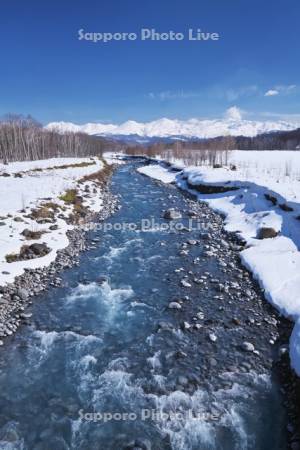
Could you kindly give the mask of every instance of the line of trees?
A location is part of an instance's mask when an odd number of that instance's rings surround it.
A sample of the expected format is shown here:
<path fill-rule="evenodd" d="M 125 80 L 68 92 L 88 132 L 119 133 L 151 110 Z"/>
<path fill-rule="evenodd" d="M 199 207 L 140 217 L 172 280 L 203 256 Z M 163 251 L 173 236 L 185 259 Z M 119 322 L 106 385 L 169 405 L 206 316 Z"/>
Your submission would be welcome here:
<path fill-rule="evenodd" d="M 106 150 L 111 150 L 115 151 L 120 149 L 120 144 L 103 138 L 95 137 L 82 133 L 61 133 L 51 130 L 44 129 L 41 124 L 30 116 L 14 115 L 6 115 L 0 122 L 0 159 L 5 163 L 12 161 L 19 161 L 45 159 L 55 157 L 83 157 L 101 155 Z"/>
<path fill-rule="evenodd" d="M 137 156 L 147 156 L 153 158 L 157 157 L 170 162 L 176 162 L 176 160 L 180 160 L 186 165 L 207 165 L 211 166 L 220 165 L 227 165 L 229 152 L 227 146 L 216 148 L 212 146 L 209 148 L 198 146 L 197 143 L 191 142 L 176 141 L 175 143 L 171 144 L 160 142 L 146 146 L 137 145 L 135 146 L 128 146 L 125 151 L 126 155 Z"/>
<path fill-rule="evenodd" d="M 254 137 L 236 136 L 224 136 L 213 138 L 183 141 L 184 140 L 169 142 L 158 141 L 143 147 L 139 145 L 127 147 L 126 153 L 130 155 L 146 155 L 150 157 L 159 157 L 171 161 L 178 159 L 189 165 L 203 165 L 207 164 L 211 166 L 220 165 L 227 165 L 229 152 L 233 150 L 291 150 L 300 151 L 300 129 L 290 131 L 276 132 L 261 134 Z"/>
<path fill-rule="evenodd" d="M 30 116 L 14 115 L 9 114 L 0 121 L 0 161 L 5 162 L 44 159 L 55 157 L 84 157 L 102 155 L 104 151 L 124 151 L 124 143 L 82 133 L 61 133 L 57 131 L 44 129 L 42 125 Z M 180 158 L 190 164 L 203 164 L 206 160 L 210 165 L 227 163 L 228 151 L 236 149 L 245 150 L 300 150 L 300 129 L 292 131 L 262 134 L 252 138 L 241 136 L 236 137 L 228 136 L 191 141 L 177 141 L 168 143 L 161 141 L 145 146 L 140 145 L 128 146 L 124 152 L 130 155 L 138 155 L 159 156 L 165 159 Z"/>
<path fill-rule="evenodd" d="M 159 146 L 161 150 L 170 149 L 175 152 L 180 151 L 193 150 L 214 151 L 218 150 L 222 151 L 235 150 L 300 150 L 300 129 L 295 129 L 297 130 L 266 133 L 258 135 L 254 137 L 236 136 L 222 136 L 214 138 L 202 139 L 191 141 L 178 141 L 171 143 L 160 143 L 149 145 L 149 152 L 153 151 L 156 152 Z"/>

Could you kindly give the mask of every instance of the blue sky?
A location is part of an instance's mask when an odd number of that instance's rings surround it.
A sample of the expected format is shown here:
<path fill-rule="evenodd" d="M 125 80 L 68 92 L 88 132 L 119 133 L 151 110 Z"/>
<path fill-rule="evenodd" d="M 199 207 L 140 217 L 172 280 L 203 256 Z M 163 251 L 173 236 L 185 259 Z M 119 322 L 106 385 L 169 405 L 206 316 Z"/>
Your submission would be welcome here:
<path fill-rule="evenodd" d="M 147 0 L 75 0 L 44 0 L 11 0 L 2 2 L 0 20 L 0 48 L 1 54 L 0 81 L 0 115 L 9 112 L 30 113 L 43 122 L 62 120 L 82 123 L 90 121 L 121 122 L 129 119 L 147 121 L 163 117 L 186 119 L 192 117 L 220 117 L 228 107 L 235 105 L 244 110 L 244 116 L 250 119 L 300 117 L 300 32 L 299 28 L 300 0 Z M 189 28 L 220 33 L 220 40 L 207 42 L 177 41 L 123 41 L 104 44 L 78 40 L 78 29 L 94 32 L 140 32 L 140 28 L 154 28 L 160 32 L 176 31 L 186 33 Z"/>

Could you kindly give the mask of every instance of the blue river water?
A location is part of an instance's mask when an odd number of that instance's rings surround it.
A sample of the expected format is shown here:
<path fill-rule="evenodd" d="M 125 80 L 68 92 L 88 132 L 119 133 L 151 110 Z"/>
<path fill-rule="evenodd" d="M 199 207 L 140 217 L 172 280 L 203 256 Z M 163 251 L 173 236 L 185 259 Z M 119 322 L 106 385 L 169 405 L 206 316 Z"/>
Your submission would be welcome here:
<path fill-rule="evenodd" d="M 224 274 L 216 258 L 203 258 L 204 241 L 191 249 L 187 259 L 179 251 L 188 239 L 199 239 L 199 230 L 154 229 L 140 230 L 144 219 L 164 225 L 163 210 L 173 207 L 183 212 L 182 224 L 188 225 L 189 199 L 174 187 L 163 186 L 137 173 L 133 163 L 119 167 L 112 178 L 112 191 L 120 197 L 121 209 L 96 231 L 88 235 L 94 247 L 80 256 L 80 265 L 62 273 L 62 287 L 52 288 L 36 298 L 29 310 L 33 314 L 29 324 L 23 326 L 15 336 L 8 338 L 0 354 L 0 449 L 13 450 L 118 450 L 129 448 L 189 450 L 217 449 L 231 450 L 252 449 L 261 450 L 286 448 L 285 431 L 286 419 L 279 387 L 271 369 L 262 369 L 260 362 L 254 367 L 251 359 L 249 371 L 245 365 L 246 354 L 235 350 L 235 343 L 244 337 L 251 338 L 251 329 L 224 327 L 220 325 L 235 316 L 242 317 L 248 314 L 242 305 L 231 304 L 224 293 L 223 300 L 217 299 L 213 287 L 203 293 L 195 282 L 190 289 L 182 287 L 180 283 L 184 273 L 197 270 L 197 277 L 209 273 L 221 281 L 228 277 L 235 281 L 234 271 Z M 206 321 L 201 329 L 191 331 L 182 322 L 192 322 L 192 318 L 201 309 Z M 183 298 L 183 312 L 170 310 L 168 303 Z M 268 358 L 273 354 L 267 339 L 261 337 L 261 344 Z M 218 335 L 218 341 L 206 338 L 211 331 Z M 191 263 L 197 256 L 201 259 L 197 267 Z"/>

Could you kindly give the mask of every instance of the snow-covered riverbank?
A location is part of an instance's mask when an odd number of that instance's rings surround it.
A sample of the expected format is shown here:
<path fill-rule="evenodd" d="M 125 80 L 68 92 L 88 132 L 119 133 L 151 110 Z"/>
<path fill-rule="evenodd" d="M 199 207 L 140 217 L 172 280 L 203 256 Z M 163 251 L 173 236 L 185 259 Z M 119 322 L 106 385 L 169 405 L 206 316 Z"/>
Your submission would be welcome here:
<path fill-rule="evenodd" d="M 0 164 L 0 282 L 0 286 L 13 281 L 16 276 L 22 274 L 26 268 L 36 268 L 45 267 L 55 260 L 58 251 L 68 246 L 69 242 L 66 232 L 74 227 L 69 218 L 74 211 L 74 203 L 72 198 L 63 197 L 67 193 L 80 198 L 83 206 L 94 212 L 98 212 L 102 209 L 101 190 L 98 185 L 91 180 L 86 179 L 79 183 L 77 181 L 100 171 L 103 167 L 103 162 L 96 158 L 55 158 L 39 161 L 17 162 L 6 165 Z M 33 244 L 45 244 L 50 251 L 47 254 L 29 259 L 12 261 L 24 246 L 28 246 Z"/>
<path fill-rule="evenodd" d="M 293 368 L 300 375 L 300 247 L 300 152 L 252 152 L 234 151 L 229 156 L 228 167 L 214 168 L 206 166 L 196 167 L 184 167 L 180 161 L 175 161 L 169 169 L 161 165 L 146 166 L 140 169 L 141 173 L 167 183 L 176 182 L 178 186 L 196 193 L 200 199 L 206 201 L 211 207 L 224 215 L 226 230 L 238 233 L 246 242 L 245 248 L 241 253 L 241 258 L 244 264 L 253 274 L 265 291 L 265 296 L 281 313 L 295 321 L 295 326 L 290 341 L 290 355 Z M 259 239 L 260 229 L 272 229 L 277 236 L 265 239 Z M 174 168 L 183 170 L 179 172 L 172 171 Z M 228 190 L 225 192 L 218 192 L 224 188 Z M 206 193 L 209 187 L 210 193 Z"/>

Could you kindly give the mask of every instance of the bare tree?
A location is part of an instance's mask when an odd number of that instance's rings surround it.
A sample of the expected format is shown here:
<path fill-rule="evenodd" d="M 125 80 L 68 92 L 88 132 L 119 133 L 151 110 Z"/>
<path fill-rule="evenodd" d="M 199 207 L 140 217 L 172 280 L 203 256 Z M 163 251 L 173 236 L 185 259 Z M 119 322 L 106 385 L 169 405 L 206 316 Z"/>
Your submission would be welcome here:
<path fill-rule="evenodd" d="M 60 133 L 54 130 L 45 130 L 42 125 L 30 116 L 25 116 L 9 114 L 0 121 L 0 158 L 5 163 L 12 161 L 34 160 L 55 157 L 81 157 L 101 155 L 106 150 L 120 150 L 120 144 L 103 138 L 95 137 L 82 133 Z"/>

